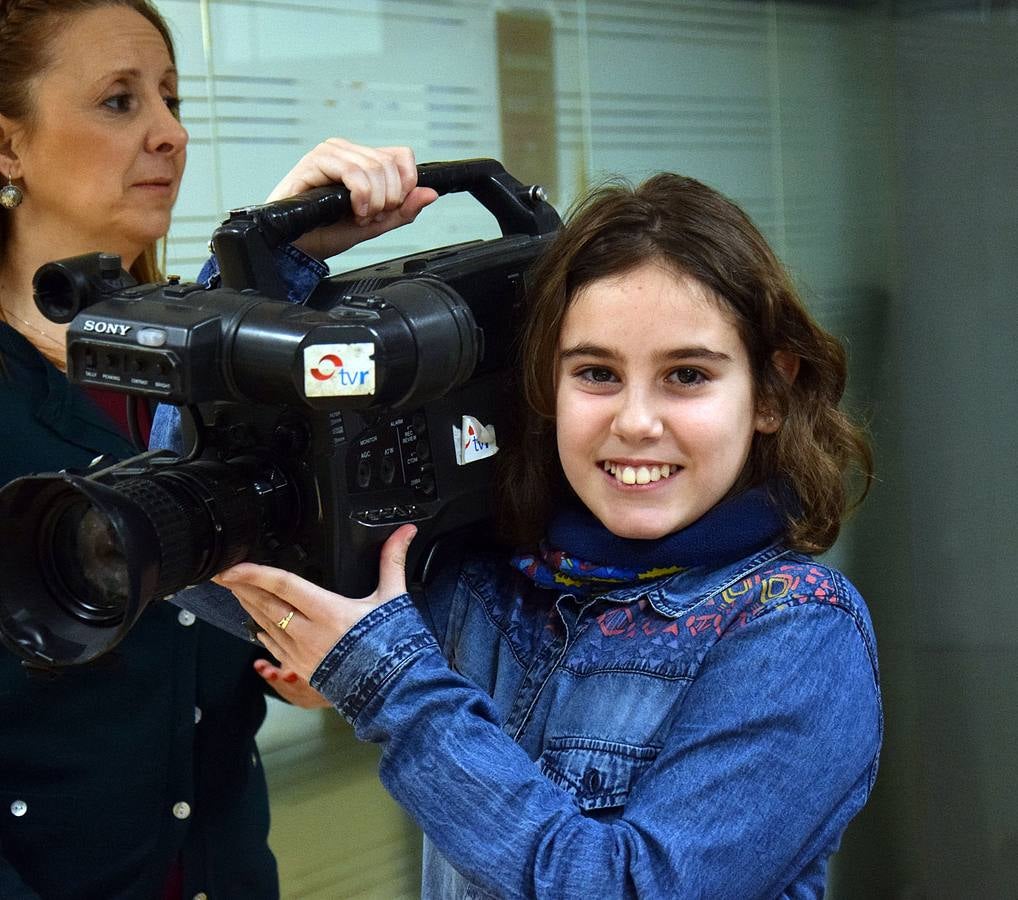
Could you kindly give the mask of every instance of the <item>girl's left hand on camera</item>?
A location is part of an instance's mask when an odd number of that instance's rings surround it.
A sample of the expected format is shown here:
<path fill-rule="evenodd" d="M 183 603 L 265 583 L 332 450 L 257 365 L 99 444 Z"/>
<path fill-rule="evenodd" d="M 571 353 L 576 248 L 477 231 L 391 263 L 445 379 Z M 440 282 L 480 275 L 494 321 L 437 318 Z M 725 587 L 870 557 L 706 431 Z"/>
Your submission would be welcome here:
<path fill-rule="evenodd" d="M 406 592 L 405 564 L 408 548 L 416 533 L 414 525 L 403 525 L 387 539 L 381 551 L 378 585 L 373 593 L 361 599 L 347 598 L 320 587 L 294 574 L 277 568 L 249 563 L 242 563 L 223 571 L 212 580 L 232 591 L 244 608 L 260 627 L 259 640 L 284 667 L 309 680 L 325 656 L 354 625 L 370 611 Z"/>
<path fill-rule="evenodd" d="M 437 199 L 437 193 L 429 188 L 417 188 L 416 161 L 412 150 L 407 147 L 370 148 L 335 137 L 325 140 L 304 156 L 270 193 L 267 202 L 287 198 L 316 187 L 341 182 L 350 190 L 354 221 L 346 221 L 314 230 L 295 241 L 296 246 L 312 256 L 324 260 L 356 244 L 413 221 L 422 209 Z"/>

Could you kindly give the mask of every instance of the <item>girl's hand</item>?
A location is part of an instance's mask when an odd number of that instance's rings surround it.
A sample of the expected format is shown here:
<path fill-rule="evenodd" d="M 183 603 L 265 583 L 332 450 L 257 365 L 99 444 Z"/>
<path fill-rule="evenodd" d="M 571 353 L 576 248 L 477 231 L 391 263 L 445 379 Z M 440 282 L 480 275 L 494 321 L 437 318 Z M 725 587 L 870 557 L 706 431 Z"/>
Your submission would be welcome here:
<path fill-rule="evenodd" d="M 332 706 L 325 698 L 294 671 L 277 667 L 264 658 L 254 662 L 255 670 L 281 698 L 295 706 L 307 709 L 322 708 Z"/>
<path fill-rule="evenodd" d="M 358 145 L 336 137 L 325 140 L 304 156 L 270 193 L 266 202 L 287 198 L 315 187 L 341 182 L 350 190 L 354 219 L 319 228 L 307 233 L 295 242 L 296 246 L 317 259 L 324 260 L 356 244 L 413 221 L 421 210 L 437 198 L 437 193 L 430 189 L 417 187 L 416 161 L 409 147 L 372 148 Z"/>
<path fill-rule="evenodd" d="M 413 525 L 404 525 L 392 534 L 382 546 L 379 582 L 375 591 L 363 599 L 350 599 L 323 589 L 293 574 L 276 568 L 248 563 L 241 563 L 217 575 L 213 581 L 229 589 L 260 627 L 259 640 L 286 669 L 291 669 L 308 681 L 326 655 L 363 615 L 406 592 L 405 566 L 407 551 L 416 531 Z"/>

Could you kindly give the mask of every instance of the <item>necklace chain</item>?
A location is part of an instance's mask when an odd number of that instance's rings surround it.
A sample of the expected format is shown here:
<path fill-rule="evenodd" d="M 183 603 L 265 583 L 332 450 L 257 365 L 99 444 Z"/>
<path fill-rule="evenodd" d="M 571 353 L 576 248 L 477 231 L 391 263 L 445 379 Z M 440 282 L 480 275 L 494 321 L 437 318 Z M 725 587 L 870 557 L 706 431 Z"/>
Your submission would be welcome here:
<path fill-rule="evenodd" d="M 47 341 L 53 346 L 63 348 L 64 344 L 55 338 L 43 329 L 36 325 L 15 314 L 5 307 L 1 299 L 0 302 L 0 315 L 10 325 L 9 319 L 13 319 L 29 328 Z"/>

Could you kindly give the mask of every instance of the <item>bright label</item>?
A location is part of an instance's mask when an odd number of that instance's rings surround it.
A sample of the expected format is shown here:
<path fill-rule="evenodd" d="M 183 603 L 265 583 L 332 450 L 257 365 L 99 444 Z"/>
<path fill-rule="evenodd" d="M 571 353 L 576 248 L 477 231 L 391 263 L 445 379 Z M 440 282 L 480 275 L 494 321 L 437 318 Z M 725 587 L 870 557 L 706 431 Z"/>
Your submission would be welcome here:
<path fill-rule="evenodd" d="M 498 450 L 494 427 L 493 425 L 483 426 L 479 420 L 470 416 L 463 416 L 460 429 L 453 425 L 453 435 L 455 444 L 457 464 L 462 466 L 494 455 Z"/>
<path fill-rule="evenodd" d="M 318 344 L 304 347 L 304 388 L 306 397 L 318 397 L 370 395 L 375 393 L 375 364 L 372 356 L 375 346 L 371 343 L 341 344 Z"/>

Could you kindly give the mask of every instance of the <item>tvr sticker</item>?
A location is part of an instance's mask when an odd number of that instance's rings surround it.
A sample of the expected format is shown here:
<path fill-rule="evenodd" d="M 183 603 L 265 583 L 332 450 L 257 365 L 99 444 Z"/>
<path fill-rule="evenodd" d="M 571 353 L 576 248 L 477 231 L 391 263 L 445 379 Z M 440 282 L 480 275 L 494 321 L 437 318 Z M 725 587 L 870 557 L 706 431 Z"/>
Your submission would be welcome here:
<path fill-rule="evenodd" d="M 479 420 L 471 416 L 462 416 L 461 427 L 452 426 L 455 445 L 457 464 L 463 466 L 492 456 L 498 452 L 497 441 L 493 425 L 484 426 Z"/>
<path fill-rule="evenodd" d="M 318 397 L 371 395 L 375 393 L 375 363 L 373 358 L 374 344 L 367 343 L 321 344 L 310 345 L 304 348 L 304 389 L 306 397 Z"/>

